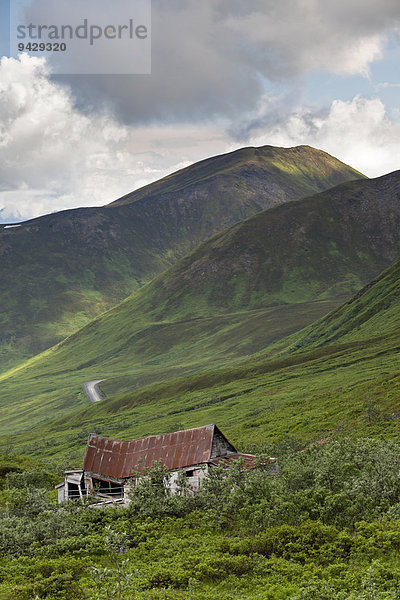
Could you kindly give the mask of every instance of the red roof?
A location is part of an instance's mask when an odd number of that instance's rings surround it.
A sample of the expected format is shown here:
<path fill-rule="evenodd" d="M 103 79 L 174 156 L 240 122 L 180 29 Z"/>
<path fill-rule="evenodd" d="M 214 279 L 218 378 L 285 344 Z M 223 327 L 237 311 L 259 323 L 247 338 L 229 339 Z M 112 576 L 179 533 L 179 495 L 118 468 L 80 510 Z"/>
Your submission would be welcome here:
<path fill-rule="evenodd" d="M 119 441 L 110 439 L 94 434 L 90 434 L 83 463 L 83 469 L 97 474 L 119 479 L 130 477 L 137 471 L 142 471 L 150 467 L 154 461 L 162 461 L 165 466 L 171 470 L 209 462 L 212 457 L 212 451 L 214 435 L 216 431 L 220 436 L 224 437 L 215 425 L 208 425 L 203 427 L 159 435 L 152 435 L 144 438 L 127 441 Z"/>

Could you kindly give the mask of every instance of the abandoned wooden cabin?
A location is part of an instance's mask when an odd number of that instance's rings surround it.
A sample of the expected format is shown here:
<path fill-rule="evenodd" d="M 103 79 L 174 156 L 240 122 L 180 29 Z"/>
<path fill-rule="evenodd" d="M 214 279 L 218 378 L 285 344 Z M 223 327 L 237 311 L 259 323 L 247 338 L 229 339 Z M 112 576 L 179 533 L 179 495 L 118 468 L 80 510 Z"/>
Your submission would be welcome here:
<path fill-rule="evenodd" d="M 234 460 L 242 459 L 246 467 L 250 469 L 256 468 L 257 463 L 255 455 L 239 453 L 235 448 L 215 425 L 208 425 L 202 427 L 158 435 L 153 435 L 129 441 L 117 441 L 94 434 L 90 434 L 83 462 L 83 468 L 65 471 L 65 478 L 63 483 L 57 486 L 59 502 L 86 496 L 95 496 L 103 502 L 127 504 L 129 500 L 129 495 L 141 473 L 145 473 L 155 462 L 161 462 L 171 474 L 168 484 L 172 493 L 179 491 L 178 474 L 182 471 L 187 478 L 188 488 L 194 491 L 200 488 L 202 479 L 207 476 L 209 470 L 222 462 L 228 465 Z M 276 474 L 278 470 L 277 459 L 271 458 L 267 461 L 271 474 Z"/>

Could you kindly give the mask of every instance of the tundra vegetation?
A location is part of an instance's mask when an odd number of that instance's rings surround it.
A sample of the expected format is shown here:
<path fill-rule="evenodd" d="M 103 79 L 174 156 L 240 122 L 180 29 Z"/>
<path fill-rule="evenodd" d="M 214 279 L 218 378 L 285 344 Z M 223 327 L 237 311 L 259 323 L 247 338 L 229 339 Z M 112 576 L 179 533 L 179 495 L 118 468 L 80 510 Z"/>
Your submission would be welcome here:
<path fill-rule="evenodd" d="M 270 451 L 279 452 L 281 476 L 272 478 L 262 470 L 248 471 L 239 461 L 230 467 L 215 467 L 198 494 L 168 495 L 162 481 L 168 474 L 157 463 L 137 487 L 128 509 L 96 509 L 73 502 L 57 506 L 53 486 L 59 479 L 57 472 L 63 465 L 45 464 L 11 454 L 1 456 L 0 599 L 5 600 L 123 599 L 128 600 L 170 599 L 273 600 L 392 600 L 400 598 L 400 445 L 394 440 L 352 439 L 342 437 L 299 450 L 297 441 L 290 438 L 280 440 Z"/>
<path fill-rule="evenodd" d="M 5 334 L 0 342 L 0 452 L 0 600 L 159 600 L 310 600 L 392 600 L 400 598 L 400 448 L 399 369 L 400 261 L 378 274 L 398 257 L 400 212 L 398 206 L 399 172 L 376 180 L 347 182 L 328 192 L 293 202 L 293 198 L 316 193 L 355 176 L 331 165 L 317 187 L 286 162 L 276 164 L 276 151 L 270 148 L 220 157 L 209 180 L 207 160 L 102 209 L 52 215 L 2 233 L 5 273 L 0 286 Z M 168 474 L 156 464 L 136 488 L 129 508 L 95 508 L 72 502 L 57 506 L 54 487 L 64 469 L 81 463 L 88 432 L 125 439 L 195 427 L 216 422 L 241 451 L 279 457 L 280 477 L 269 477 L 263 470 L 248 471 L 241 463 L 214 469 L 197 495 L 188 494 L 181 479 L 182 495 L 170 496 L 163 484 Z M 259 188 L 277 167 L 281 206 L 256 205 Z M 131 233 L 128 216 L 139 211 L 141 200 L 153 206 L 150 230 L 142 220 L 136 236 Z M 102 402 L 90 406 L 83 389 L 84 382 L 101 379 Z M 303 147 L 292 151 L 315 163 L 318 174 L 328 158 Z M 227 205 L 232 208 L 232 178 L 237 184 L 235 226 L 223 219 Z M 174 217 L 174 236 L 163 238 L 171 223 L 164 219 L 165 210 Z M 25 362 L 20 361 L 72 333 L 64 341 Z M 198 219 L 198 196 L 212 199 Z M 142 272 L 131 259 L 140 245 Z M 103 315 L 99 314 L 133 290 L 133 294 Z M 91 249 L 73 244 L 76 239 L 87 239 Z"/>

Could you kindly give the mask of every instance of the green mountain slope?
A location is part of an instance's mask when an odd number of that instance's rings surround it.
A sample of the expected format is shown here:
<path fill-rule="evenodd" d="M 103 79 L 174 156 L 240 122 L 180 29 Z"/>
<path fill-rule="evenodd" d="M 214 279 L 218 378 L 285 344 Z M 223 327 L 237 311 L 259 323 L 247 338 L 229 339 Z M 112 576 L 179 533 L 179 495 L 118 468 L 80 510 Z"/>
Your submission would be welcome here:
<path fill-rule="evenodd" d="M 78 407 L 68 415 L 43 421 L 8 439 L 7 443 L 38 456 L 70 454 L 71 460 L 81 460 L 88 432 L 93 431 L 111 437 L 124 439 L 216 422 L 238 443 L 250 451 L 266 449 L 282 437 L 291 436 L 304 443 L 341 435 L 383 436 L 400 439 L 400 374 L 399 370 L 400 326 L 400 261 L 361 293 L 315 325 L 322 338 L 324 334 L 322 322 L 340 325 L 352 322 L 353 340 L 343 338 L 351 333 L 346 326 L 344 336 L 335 343 L 312 348 L 312 342 L 302 350 L 294 349 L 284 356 L 272 358 L 265 354 L 256 355 L 237 365 L 218 370 L 199 373 L 110 396 L 98 404 Z M 102 392 L 111 392 L 112 382 L 101 384 Z M 354 320 L 356 305 L 362 322 Z M 59 381 L 62 374 L 54 374 Z M 318 343 L 317 335 L 313 342 Z"/>
<path fill-rule="evenodd" d="M 325 189 L 343 181 L 363 177 L 359 173 L 323 152 L 305 146 L 289 149 L 267 147 L 248 148 L 201 162 L 133 193 L 121 200 L 105 207 L 70 210 L 35 219 L 16 227 L 0 226 L 0 304 L 2 308 L 0 318 L 0 370 L 51 346 L 127 296 L 133 291 L 173 264 L 207 238 L 226 227 L 263 209 Z"/>
<path fill-rule="evenodd" d="M 105 378 L 102 388 L 109 398 L 126 394 L 143 386 L 212 368 L 232 365 L 313 321 L 339 303 L 339 293 L 356 287 L 398 253 L 400 216 L 398 202 L 399 172 L 374 180 L 342 185 L 331 191 L 262 213 L 212 238 L 152 282 L 54 348 L 1 378 L 2 392 L 0 406 L 7 417 L 0 422 L 0 430 L 4 433 L 23 429 L 45 419 L 50 421 L 58 415 L 67 414 L 88 403 L 81 389 L 85 381 Z M 202 286 L 206 276 L 215 281 L 215 272 L 220 273 L 219 286 L 224 286 L 242 254 L 248 257 L 255 247 L 256 256 L 273 257 L 245 263 L 246 287 L 238 289 L 240 293 L 204 294 L 201 286 L 196 285 L 195 273 L 200 272 Z M 282 266 L 299 269 L 305 282 L 302 294 L 286 293 L 285 277 L 276 278 L 275 289 L 268 279 L 270 269 L 273 274 L 282 271 Z M 277 238 L 272 235 L 275 230 L 280 232 L 282 259 L 278 251 Z M 204 256 L 208 258 L 209 269 L 200 271 L 197 265 L 204 265 Z M 303 274 L 313 272 L 314 281 L 310 286 Z M 302 231 L 301 243 L 293 231 Z M 330 252 L 333 240 L 336 244 L 335 253 Z M 277 298 L 288 303 L 278 305 Z M 218 259 L 225 266 L 220 270 Z M 295 302 L 305 298 L 308 302 Z M 302 253 L 304 247 L 311 251 Z"/>
<path fill-rule="evenodd" d="M 167 315 L 177 311 L 189 315 L 207 313 L 211 306 L 214 310 L 254 307 L 275 303 L 305 302 L 313 299 L 353 293 L 398 257 L 400 253 L 400 171 L 371 181 L 347 183 L 319 195 L 258 214 L 216 236 L 201 246 L 171 269 L 168 278 L 159 278 L 154 284 L 152 298 L 153 306 L 163 306 L 162 314 Z"/>
<path fill-rule="evenodd" d="M 398 261 L 371 282 L 351 299 L 309 327 L 296 334 L 283 343 L 289 343 L 289 352 L 314 348 L 333 344 L 357 342 L 364 340 L 372 340 L 387 339 L 393 336 L 398 337 L 400 330 L 400 261 Z"/>
<path fill-rule="evenodd" d="M 400 227 L 400 173 L 395 173 L 375 180 L 345 184 L 325 193 L 263 212 L 213 237 L 120 305 L 63 342 L 55 354 L 53 359 L 69 365 L 70 370 L 86 367 L 96 368 L 104 375 L 112 370 L 123 372 L 132 368 L 137 378 L 137 367 L 151 370 L 156 380 L 155 367 L 189 364 L 193 368 L 200 363 L 238 358 L 255 352 L 313 320 L 362 286 L 390 263 L 399 253 Z"/>

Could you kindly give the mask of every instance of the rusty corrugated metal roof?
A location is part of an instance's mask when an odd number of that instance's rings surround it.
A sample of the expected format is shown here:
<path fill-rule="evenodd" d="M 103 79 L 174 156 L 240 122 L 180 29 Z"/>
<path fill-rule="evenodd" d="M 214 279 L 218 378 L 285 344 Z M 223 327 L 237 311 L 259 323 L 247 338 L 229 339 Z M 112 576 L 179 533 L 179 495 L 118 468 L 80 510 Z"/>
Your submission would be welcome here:
<path fill-rule="evenodd" d="M 218 428 L 214 425 L 208 425 L 203 427 L 159 435 L 154 435 L 129 441 L 119 441 L 110 439 L 94 434 L 90 434 L 85 454 L 83 466 L 84 470 L 114 478 L 126 478 L 138 471 L 142 471 L 150 467 L 154 461 L 161 461 L 169 469 L 175 469 L 208 462 L 211 458 L 214 433 Z"/>

